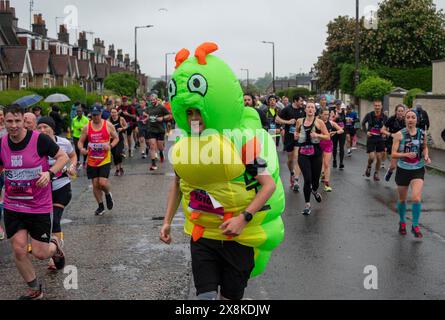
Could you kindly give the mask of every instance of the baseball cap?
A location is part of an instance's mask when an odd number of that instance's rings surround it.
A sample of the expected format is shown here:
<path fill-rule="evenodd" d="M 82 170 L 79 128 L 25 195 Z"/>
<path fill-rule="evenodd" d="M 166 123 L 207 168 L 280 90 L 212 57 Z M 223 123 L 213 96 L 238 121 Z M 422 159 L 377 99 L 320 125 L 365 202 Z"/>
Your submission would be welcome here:
<path fill-rule="evenodd" d="M 100 115 L 102 112 L 102 106 L 98 104 L 95 104 L 92 109 L 91 112 L 92 115 Z"/>
<path fill-rule="evenodd" d="M 127 101 L 128 99 L 128 97 L 126 96 L 122 96 L 122 101 Z"/>

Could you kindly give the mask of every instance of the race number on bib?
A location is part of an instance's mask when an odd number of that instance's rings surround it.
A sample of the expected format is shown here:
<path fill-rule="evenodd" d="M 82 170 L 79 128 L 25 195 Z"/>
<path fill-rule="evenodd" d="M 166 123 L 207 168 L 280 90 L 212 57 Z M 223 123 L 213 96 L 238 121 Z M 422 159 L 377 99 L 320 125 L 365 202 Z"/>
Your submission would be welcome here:
<path fill-rule="evenodd" d="M 300 147 L 300 153 L 303 155 L 307 156 L 311 156 L 315 154 L 315 149 L 313 145 L 306 145 L 308 146 L 304 146 Z"/>
<path fill-rule="evenodd" d="M 215 214 L 222 217 L 224 216 L 224 208 L 220 203 L 204 190 L 195 190 L 190 193 L 190 197 L 189 208 L 193 210 L 202 212 Z"/>

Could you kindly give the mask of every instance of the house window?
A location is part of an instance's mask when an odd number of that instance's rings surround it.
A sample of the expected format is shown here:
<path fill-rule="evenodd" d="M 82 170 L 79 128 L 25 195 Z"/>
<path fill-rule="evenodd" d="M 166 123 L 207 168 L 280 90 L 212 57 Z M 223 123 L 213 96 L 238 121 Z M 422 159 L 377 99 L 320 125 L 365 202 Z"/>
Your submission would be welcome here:
<path fill-rule="evenodd" d="M 72 56 L 73 54 L 73 49 L 71 46 L 69 49 L 69 55 Z"/>
<path fill-rule="evenodd" d="M 83 58 L 81 59 L 86 60 L 87 59 L 87 55 L 85 51 L 83 53 Z"/>
<path fill-rule="evenodd" d="M 32 48 L 32 39 L 31 38 L 27 38 L 27 46 L 30 51 Z"/>
<path fill-rule="evenodd" d="M 44 50 L 48 50 L 49 49 L 49 45 L 48 41 L 44 41 Z"/>
<path fill-rule="evenodd" d="M 82 88 L 84 88 L 84 83 L 81 79 L 79 82 L 79 86 Z"/>
<path fill-rule="evenodd" d="M 59 44 L 57 44 L 56 47 L 56 55 L 60 55 L 61 49 Z"/>
<path fill-rule="evenodd" d="M 63 55 L 67 55 L 68 54 L 68 50 L 67 46 L 63 46 L 62 49 L 62 53 Z"/>
<path fill-rule="evenodd" d="M 20 84 L 20 88 L 27 88 L 27 80 L 24 76 L 23 78 L 22 76 Z"/>
<path fill-rule="evenodd" d="M 63 82 L 64 87 L 67 87 L 68 86 L 68 82 L 65 78 Z"/>
<path fill-rule="evenodd" d="M 44 78 L 44 80 L 43 87 L 46 88 L 50 87 L 49 79 L 48 78 Z"/>
<path fill-rule="evenodd" d="M 35 39 L 35 50 L 42 50 L 42 43 L 41 39 Z"/>

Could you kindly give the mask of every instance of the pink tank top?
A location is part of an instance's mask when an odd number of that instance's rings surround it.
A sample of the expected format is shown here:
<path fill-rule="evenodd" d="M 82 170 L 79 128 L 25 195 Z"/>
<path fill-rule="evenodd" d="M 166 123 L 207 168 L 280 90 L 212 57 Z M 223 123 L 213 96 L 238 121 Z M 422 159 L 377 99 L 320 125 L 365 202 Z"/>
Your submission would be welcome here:
<path fill-rule="evenodd" d="M 52 212 L 52 200 L 51 183 L 44 188 L 37 188 L 36 183 L 40 177 L 39 174 L 49 170 L 48 157 L 40 157 L 37 148 L 37 144 L 39 133 L 34 131 L 30 140 L 26 148 L 20 151 L 14 151 L 10 149 L 8 141 L 8 135 L 2 138 L 1 147 L 1 157 L 3 162 L 5 174 L 5 187 L 4 208 L 16 212 L 34 214 L 47 214 Z"/>

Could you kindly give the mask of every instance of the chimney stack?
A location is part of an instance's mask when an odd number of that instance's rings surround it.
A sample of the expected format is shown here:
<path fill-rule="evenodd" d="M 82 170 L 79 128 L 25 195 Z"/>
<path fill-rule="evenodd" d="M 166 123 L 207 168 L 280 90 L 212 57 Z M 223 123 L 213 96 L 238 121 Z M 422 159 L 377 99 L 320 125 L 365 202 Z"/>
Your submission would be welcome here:
<path fill-rule="evenodd" d="M 65 43 L 69 44 L 70 35 L 69 34 L 65 25 L 63 25 L 63 24 L 59 26 L 58 40 Z"/>
<path fill-rule="evenodd" d="M 0 26 L 5 27 L 11 27 L 16 29 L 18 26 L 18 19 L 15 15 L 15 8 L 11 7 L 10 8 L 10 4 L 9 0 L 8 1 L 2 0 L 0 0 Z"/>
<path fill-rule="evenodd" d="M 42 14 L 35 14 L 34 17 L 34 23 L 32 24 L 33 32 L 38 34 L 44 37 L 45 39 L 47 36 L 47 32 L 45 20 L 43 19 Z"/>
<path fill-rule="evenodd" d="M 79 48 L 86 50 L 88 49 L 88 42 L 85 31 L 78 34 L 80 35 L 79 36 L 78 43 Z"/>
<path fill-rule="evenodd" d="M 118 49 L 117 58 L 117 59 L 119 62 L 123 62 L 124 61 L 123 56 L 123 51 L 122 49 Z"/>
<path fill-rule="evenodd" d="M 113 59 L 116 58 L 116 53 L 114 48 L 114 44 L 109 46 L 108 55 L 112 57 Z"/>
<path fill-rule="evenodd" d="M 130 66 L 130 58 L 129 54 L 125 54 L 125 58 L 124 61 L 126 68 L 129 68 Z"/>

